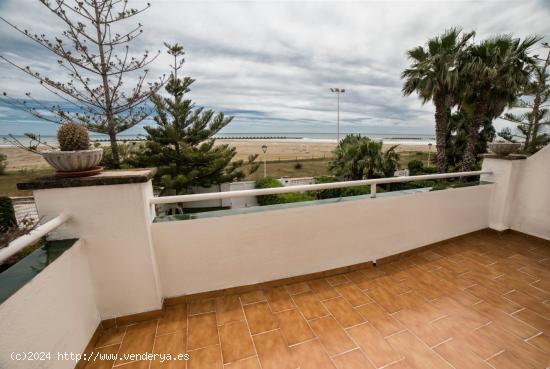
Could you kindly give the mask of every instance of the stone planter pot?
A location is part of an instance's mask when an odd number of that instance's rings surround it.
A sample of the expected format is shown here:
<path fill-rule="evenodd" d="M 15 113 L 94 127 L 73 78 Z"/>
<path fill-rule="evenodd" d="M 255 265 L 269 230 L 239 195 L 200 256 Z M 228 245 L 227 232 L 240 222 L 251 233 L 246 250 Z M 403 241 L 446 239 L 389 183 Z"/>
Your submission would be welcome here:
<path fill-rule="evenodd" d="M 489 143 L 488 146 L 491 151 L 496 154 L 501 156 L 505 156 L 516 152 L 521 148 L 521 144 L 519 143 Z"/>
<path fill-rule="evenodd" d="M 43 152 L 42 155 L 47 162 L 55 169 L 59 172 L 83 172 L 98 168 L 98 166 L 102 158 L 103 153 L 103 149 L 98 148 L 96 149 L 78 151 L 51 151 Z"/>

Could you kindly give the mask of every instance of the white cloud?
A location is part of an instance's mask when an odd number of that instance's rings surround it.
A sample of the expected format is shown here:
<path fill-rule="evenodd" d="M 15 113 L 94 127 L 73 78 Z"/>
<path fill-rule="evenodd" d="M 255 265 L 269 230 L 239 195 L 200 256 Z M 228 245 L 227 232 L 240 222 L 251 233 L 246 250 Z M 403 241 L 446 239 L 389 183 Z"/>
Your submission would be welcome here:
<path fill-rule="evenodd" d="M 522 37 L 534 33 L 546 36 L 550 34 L 550 6 L 547 2 L 531 0 L 519 1 L 210 1 L 153 0 L 151 8 L 138 19 L 145 25 L 144 36 L 132 46 L 135 52 L 160 49 L 164 41 L 183 44 L 187 52 L 184 73 L 197 79 L 190 96 L 200 105 L 235 113 L 236 117 L 228 130 L 241 131 L 245 130 L 286 131 L 309 129 L 322 132 L 333 128 L 335 113 L 335 96 L 329 92 L 329 87 L 343 87 L 347 89 L 341 104 L 343 125 L 351 130 L 369 131 L 373 127 L 387 127 L 387 132 L 433 132 L 433 107 L 429 104 L 422 106 L 417 97 L 402 97 L 400 74 L 407 63 L 404 51 L 456 24 L 467 30 L 476 29 L 478 39 L 497 33 L 511 33 Z M 11 21 L 39 33 L 55 34 L 61 25 L 36 2 L 31 0 L 3 0 L 0 4 L 2 15 Z M 45 71 L 61 76 L 54 59 L 3 24 L 0 28 L 1 54 L 10 53 Z M 0 62 L 1 89 L 22 96 L 28 90 L 36 97 L 52 99 L 27 76 Z M 151 67 L 151 76 L 167 73 L 168 57 L 164 55 Z M 146 2 L 133 0 L 129 3 L 138 8 Z"/>

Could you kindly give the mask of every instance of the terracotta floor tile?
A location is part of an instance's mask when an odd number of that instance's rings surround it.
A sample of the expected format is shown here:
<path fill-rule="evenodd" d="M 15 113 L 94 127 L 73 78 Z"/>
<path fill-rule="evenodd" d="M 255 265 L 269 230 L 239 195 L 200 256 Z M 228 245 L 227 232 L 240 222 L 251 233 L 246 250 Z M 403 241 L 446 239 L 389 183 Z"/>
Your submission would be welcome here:
<path fill-rule="evenodd" d="M 128 364 L 126 364 L 121 368 L 128 369 L 148 369 L 150 365 L 150 361 L 135 361 L 137 362 L 132 362 Z"/>
<path fill-rule="evenodd" d="M 219 343 L 218 345 L 213 345 L 203 348 L 189 352 L 189 359 L 187 362 L 187 369 L 223 369 L 222 363 L 221 354 Z"/>
<path fill-rule="evenodd" d="M 280 331 L 276 330 L 254 336 L 253 338 L 258 354 L 262 369 L 294 369 L 297 367 L 288 347 L 283 338 Z"/>
<path fill-rule="evenodd" d="M 255 355 L 252 339 L 249 332 L 247 324 L 243 321 L 239 322 L 228 323 L 220 327 L 219 333 L 220 335 L 221 345 L 224 363 L 228 363 L 233 362 Z"/>
<path fill-rule="evenodd" d="M 230 295 L 232 296 L 227 296 L 216 299 L 215 308 L 216 306 L 216 317 L 218 325 L 223 325 L 230 322 L 239 321 L 244 320 L 244 315 L 239 297 L 235 295 Z"/>
<path fill-rule="evenodd" d="M 219 340 L 215 313 L 201 314 L 203 315 L 190 316 L 188 319 L 188 350 L 193 350 L 205 347 L 210 345 L 219 344 Z"/>
<path fill-rule="evenodd" d="M 337 275 L 336 275 L 325 278 L 328 283 L 332 286 L 334 287 L 342 285 L 351 283 L 351 279 L 350 281 L 344 274 L 339 274 Z"/>
<path fill-rule="evenodd" d="M 544 333 L 543 333 L 527 341 L 525 341 L 550 355 L 550 341 L 550 337 Z M 550 356 L 549 357 L 549 365 L 550 363 Z"/>
<path fill-rule="evenodd" d="M 300 282 L 298 283 L 297 283 L 285 286 L 285 287 L 290 295 L 294 295 L 310 291 L 312 290 L 306 282 Z"/>
<path fill-rule="evenodd" d="M 337 356 L 334 356 L 333 359 L 338 369 L 374 369 L 374 367 L 360 350 L 356 349 Z"/>
<path fill-rule="evenodd" d="M 321 301 L 322 300 L 328 299 L 340 296 L 338 292 L 324 279 L 313 280 L 308 282 L 308 284 L 312 290 L 318 297 Z"/>
<path fill-rule="evenodd" d="M 115 344 L 120 344 L 124 335 L 126 331 L 126 326 L 123 327 L 113 328 L 104 331 L 98 340 L 96 344 L 96 348 L 98 348 Z"/>
<path fill-rule="evenodd" d="M 400 296 L 392 293 L 386 289 L 382 287 L 372 287 L 365 293 L 371 298 L 386 310 L 390 313 L 393 313 L 402 309 L 402 305 L 400 302 Z"/>
<path fill-rule="evenodd" d="M 318 340 L 312 340 L 293 346 L 291 349 L 292 354 L 297 365 L 302 369 L 336 369 L 334 365 Z"/>
<path fill-rule="evenodd" d="M 370 281 L 364 273 L 358 270 L 346 274 L 346 277 L 349 279 L 362 290 L 368 290 L 368 289 L 371 285 Z"/>
<path fill-rule="evenodd" d="M 157 331 L 157 335 L 161 335 L 178 331 L 186 332 L 187 320 L 187 308 L 185 304 L 179 305 L 166 307 L 161 318 L 158 325 Z"/>
<path fill-rule="evenodd" d="M 387 366 L 383 369 L 415 369 L 406 361 L 408 360 L 404 359 L 400 361 L 389 365 L 390 366 Z"/>
<path fill-rule="evenodd" d="M 546 332 L 546 333 L 550 332 L 550 319 L 542 316 L 529 309 L 525 309 L 520 311 L 513 314 L 513 316 L 534 327 L 541 331 Z"/>
<path fill-rule="evenodd" d="M 400 323 L 427 345 L 431 347 L 444 341 L 452 337 L 453 331 L 444 328 L 444 326 L 437 324 L 439 320 L 435 321 L 436 325 L 426 320 L 422 313 L 407 309 L 403 309 L 393 315 Z M 446 317 L 441 319 L 447 319 Z"/>
<path fill-rule="evenodd" d="M 111 369 L 114 363 L 117 354 L 121 345 L 116 344 L 112 345 L 106 347 L 95 349 L 92 354 L 97 358 L 93 361 L 89 361 L 85 368 L 86 369 Z"/>
<path fill-rule="evenodd" d="M 381 334 L 369 323 L 367 323 L 347 329 L 347 332 L 359 346 L 371 361 L 377 368 L 399 360 L 403 358 L 403 355 L 399 353 L 391 347 Z"/>
<path fill-rule="evenodd" d="M 451 339 L 433 348 L 433 350 L 443 357 L 447 361 L 456 369 L 489 369 L 491 368 L 486 362 L 469 350 L 467 346 L 456 340 Z"/>
<path fill-rule="evenodd" d="M 373 302 L 373 301 L 369 296 L 362 292 L 358 286 L 354 284 L 346 284 L 335 287 L 338 292 L 354 307 L 366 304 Z"/>
<path fill-rule="evenodd" d="M 272 288 L 265 291 L 264 292 L 267 298 L 268 303 L 272 311 L 273 312 L 277 312 L 281 311 L 296 308 L 290 296 L 287 291 L 284 287 L 278 287 L 276 288 Z"/>
<path fill-rule="evenodd" d="M 373 302 L 373 303 L 362 306 L 356 308 L 359 313 L 381 333 L 384 337 L 395 333 L 400 331 L 405 328 L 396 320 L 382 308 L 377 304 Z"/>
<path fill-rule="evenodd" d="M 332 316 L 328 316 L 310 321 L 311 327 L 320 340 L 329 355 L 334 355 L 354 349 L 356 346 L 343 329 L 338 324 Z"/>
<path fill-rule="evenodd" d="M 254 357 L 242 360 L 241 360 L 234 363 L 228 364 L 224 366 L 224 369 L 261 369 L 260 366 L 259 362 L 257 357 Z"/>
<path fill-rule="evenodd" d="M 543 316 L 550 316 L 550 306 L 544 304 L 536 298 L 520 291 L 515 290 L 509 294 L 503 295 L 506 299 L 515 303 L 521 307 L 528 308 Z"/>
<path fill-rule="evenodd" d="M 208 300 L 203 300 L 191 302 L 188 305 L 188 315 L 194 315 L 206 313 L 215 312 L 215 300 L 213 299 L 206 299 Z"/>
<path fill-rule="evenodd" d="M 510 300 L 505 299 L 502 295 L 499 295 L 484 287 L 480 285 L 476 285 L 466 289 L 467 292 L 475 296 L 508 313 L 512 313 L 522 308 L 522 306 L 515 303 Z"/>
<path fill-rule="evenodd" d="M 473 306 L 475 310 L 482 313 L 487 319 L 491 319 L 493 323 L 499 325 L 500 328 L 505 329 L 524 339 L 531 337 L 540 332 L 539 330 L 512 316 L 484 302 Z"/>
<path fill-rule="evenodd" d="M 359 314 L 344 297 L 334 298 L 335 299 L 325 300 L 322 303 L 327 309 L 340 324 L 342 327 L 346 328 L 365 322 L 364 318 Z"/>
<path fill-rule="evenodd" d="M 387 340 L 392 347 L 402 355 L 405 357 L 409 365 L 418 369 L 452 369 L 452 366 L 449 364 L 433 351 L 431 350 L 409 332 L 405 331 L 394 335 L 387 338 Z"/>
<path fill-rule="evenodd" d="M 279 327 L 278 322 L 274 315 L 271 311 L 266 301 L 253 304 L 244 306 L 244 310 L 248 323 L 250 330 L 253 335 L 275 329 Z"/>
<path fill-rule="evenodd" d="M 312 292 L 308 292 L 292 296 L 292 297 L 299 309 L 304 315 L 307 320 L 312 319 L 328 315 L 329 313 L 323 305 L 319 301 L 317 296 Z"/>
<path fill-rule="evenodd" d="M 275 314 L 278 320 L 283 335 L 288 345 L 292 345 L 314 338 L 314 335 L 311 329 L 302 315 L 297 309 L 277 313 Z"/>
<path fill-rule="evenodd" d="M 120 365 L 128 362 L 132 360 L 127 360 L 122 357 L 124 355 L 148 352 L 152 352 L 158 320 L 150 321 L 128 326 L 127 330 L 122 342 L 119 352 L 119 356 L 116 365 Z"/>
<path fill-rule="evenodd" d="M 536 367 L 532 365 L 528 362 L 518 357 L 513 353 L 509 351 L 504 351 L 498 355 L 488 360 L 492 367 L 499 369 L 535 369 Z"/>
<path fill-rule="evenodd" d="M 181 332 L 163 335 L 156 337 L 154 348 L 154 354 L 164 355 L 164 359 L 169 356 L 175 358 L 180 356 L 183 360 L 163 360 L 160 358 L 151 362 L 150 369 L 186 369 L 186 362 L 183 358 L 183 356 L 186 352 L 185 334 Z"/>
<path fill-rule="evenodd" d="M 262 290 L 256 290 L 241 295 L 240 298 L 243 305 L 250 304 L 262 301 L 266 301 L 266 298 Z"/>

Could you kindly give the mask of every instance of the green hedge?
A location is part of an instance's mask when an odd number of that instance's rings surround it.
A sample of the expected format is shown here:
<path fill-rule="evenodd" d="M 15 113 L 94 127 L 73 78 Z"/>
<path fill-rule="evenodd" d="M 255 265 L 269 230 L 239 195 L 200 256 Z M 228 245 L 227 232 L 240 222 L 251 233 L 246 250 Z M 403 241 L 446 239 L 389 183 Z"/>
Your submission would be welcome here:
<path fill-rule="evenodd" d="M 282 204 L 315 200 L 315 196 L 308 193 L 285 193 L 287 194 L 269 195 L 256 196 L 259 205 L 263 206 L 268 205 Z M 276 179 L 269 177 L 265 177 L 258 179 L 255 183 L 255 189 L 271 188 L 275 188 L 282 187 L 284 186 Z"/>

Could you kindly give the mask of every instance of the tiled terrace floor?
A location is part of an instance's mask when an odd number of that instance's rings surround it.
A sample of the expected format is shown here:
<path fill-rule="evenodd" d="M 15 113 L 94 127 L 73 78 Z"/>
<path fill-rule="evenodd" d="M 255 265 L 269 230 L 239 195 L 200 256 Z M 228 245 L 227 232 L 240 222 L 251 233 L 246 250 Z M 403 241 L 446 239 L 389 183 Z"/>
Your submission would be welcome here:
<path fill-rule="evenodd" d="M 172 368 L 205 369 L 223 368 L 228 369 L 319 369 L 416 368 L 421 369 L 466 368 L 546 368 L 550 363 L 550 244 L 517 234 L 500 235 L 490 232 L 480 232 L 378 267 L 268 290 L 197 302 L 168 308 L 163 318 L 108 331 L 99 339 L 97 351 L 104 353 L 119 353 L 119 361 L 97 361 L 88 365 L 86 369 L 119 367 L 123 369 Z M 129 352 L 189 353 L 190 361 L 152 362 L 146 361 L 125 363 L 120 356 Z"/>

